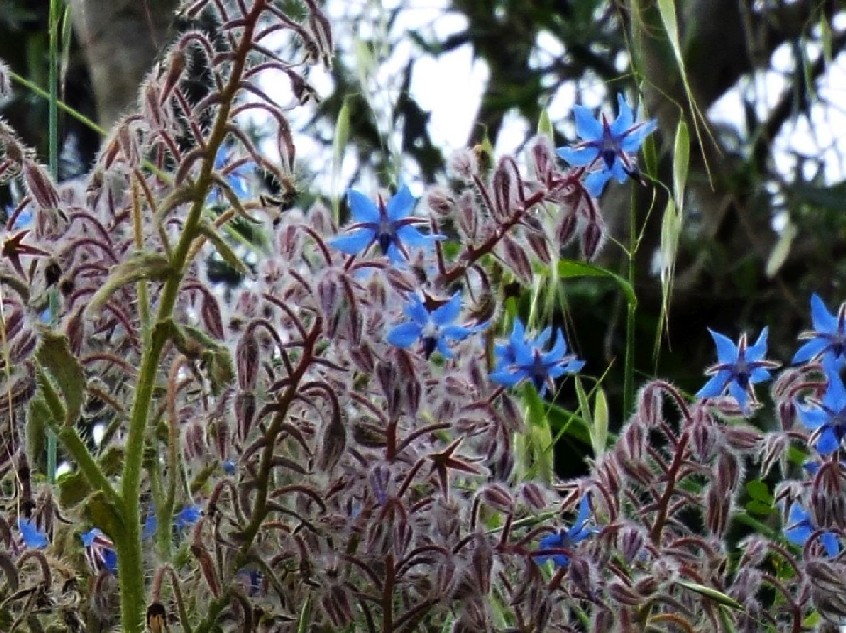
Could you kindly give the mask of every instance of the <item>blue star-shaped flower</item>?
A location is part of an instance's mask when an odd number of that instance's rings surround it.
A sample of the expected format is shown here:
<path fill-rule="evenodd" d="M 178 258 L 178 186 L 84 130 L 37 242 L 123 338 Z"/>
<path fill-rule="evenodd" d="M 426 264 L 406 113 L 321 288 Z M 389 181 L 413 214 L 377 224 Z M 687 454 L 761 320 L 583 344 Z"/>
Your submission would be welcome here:
<path fill-rule="evenodd" d="M 436 240 L 445 238 L 440 235 L 423 235 L 413 225 L 425 222 L 425 220 L 410 215 L 415 205 L 415 200 L 407 186 L 404 186 L 385 204 L 380 196 L 377 204 L 356 190 L 349 190 L 347 198 L 354 223 L 347 227 L 348 233 L 328 240 L 330 245 L 346 254 L 355 255 L 367 251 L 374 243 L 378 244 L 381 253 L 387 256 L 391 262 L 398 263 L 408 259 L 408 247 L 428 247 Z"/>
<path fill-rule="evenodd" d="M 178 531 L 192 526 L 199 521 L 202 516 L 202 510 L 200 506 L 196 504 L 193 504 L 186 506 L 174 516 L 174 525 Z"/>
<path fill-rule="evenodd" d="M 24 544 L 27 548 L 34 549 L 43 549 L 49 545 L 49 540 L 46 534 L 38 528 L 35 522 L 30 519 L 18 519 L 18 527 Z"/>
<path fill-rule="evenodd" d="M 450 359 L 454 356 L 449 346 L 449 341 L 460 341 L 484 326 L 470 327 L 452 324 L 459 316 L 461 309 L 461 296 L 457 292 L 448 302 L 439 304 L 426 297 L 424 301 L 416 294 L 411 295 L 403 311 L 412 320 L 393 327 L 387 337 L 388 342 L 398 347 L 407 348 L 420 339 L 425 357 L 429 358 L 436 348 L 446 358 Z"/>
<path fill-rule="evenodd" d="M 524 380 L 530 380 L 543 397 L 547 389 L 553 386 L 553 381 L 566 373 L 572 374 L 578 372 L 584 365 L 584 361 L 578 360 L 574 354 L 567 354 L 566 340 L 560 331 L 556 331 L 554 344 L 549 351 L 543 351 L 552 336 L 553 328 L 547 327 L 534 341 L 527 337 L 522 322 L 516 318 L 510 337 L 505 344 L 498 344 L 495 348 L 496 365 L 489 377 L 495 382 L 511 388 Z"/>
<path fill-rule="evenodd" d="M 251 161 L 229 170 L 222 177 L 239 200 L 250 198 L 250 192 L 248 183 L 253 173 L 254 165 Z M 233 153 L 231 145 L 221 145 L 215 155 L 214 170 L 222 174 L 226 169 L 227 165 L 231 162 Z M 225 199 L 220 192 L 218 187 L 213 187 L 207 198 L 207 204 L 225 204 Z"/>
<path fill-rule="evenodd" d="M 580 501 L 578 514 L 572 526 L 568 529 L 561 529 L 542 538 L 539 543 L 539 550 L 570 550 L 577 544 L 598 531 L 596 527 L 587 527 L 590 511 L 589 498 L 586 494 Z M 569 561 L 569 555 L 563 551 L 554 553 L 534 555 L 534 559 L 538 565 L 542 565 L 551 559 L 556 567 L 565 567 Z"/>
<path fill-rule="evenodd" d="M 573 166 L 584 167 L 590 172 L 585 179 L 585 187 L 594 198 L 600 196 L 606 184 L 613 175 L 621 184 L 629 176 L 636 173 L 636 165 L 632 155 L 638 151 L 646 136 L 656 129 L 657 124 L 655 120 L 651 120 L 635 123 L 633 111 L 622 94 L 617 94 L 619 112 L 615 121 L 610 124 L 603 113 L 601 121 L 594 118 L 590 109 L 578 105 L 574 106 L 577 135 L 583 140 L 572 147 L 558 148 L 557 152 L 559 156 Z M 600 165 L 600 170 L 590 171 L 595 165 Z"/>
<path fill-rule="evenodd" d="M 831 454 L 838 449 L 846 433 L 846 389 L 837 369 L 829 363 L 826 369 L 828 385 L 821 401 L 810 406 L 804 406 L 797 403 L 797 409 L 801 421 L 808 429 L 812 431 L 811 442 L 816 442 L 815 447 L 818 453 L 823 456 Z"/>
<path fill-rule="evenodd" d="M 717 347 L 718 362 L 707 370 L 705 374 L 714 376 L 695 394 L 700 398 L 704 398 L 720 396 L 728 389 L 729 394 L 735 398 L 743 412 L 747 414 L 749 401 L 757 403 L 752 385 L 771 379 L 769 370 L 778 367 L 779 363 L 764 358 L 767 352 L 767 338 L 768 330 L 765 326 L 754 346 L 748 347 L 745 333 L 741 335 L 737 345 L 724 335 L 708 329 Z"/>
<path fill-rule="evenodd" d="M 791 543 L 798 546 L 803 547 L 811 536 L 817 530 L 812 523 L 810 514 L 799 504 L 794 502 L 791 506 L 789 513 L 787 525 L 784 528 L 784 533 L 787 540 Z M 838 555 L 840 548 L 839 542 L 836 533 L 828 531 L 819 534 L 819 538 L 828 557 L 832 558 Z"/>
<path fill-rule="evenodd" d="M 842 366 L 846 361 L 846 304 L 841 304 L 836 316 L 829 312 L 823 301 L 817 294 L 813 294 L 810 301 L 813 330 L 801 333 L 799 338 L 808 341 L 798 349 L 792 360 L 793 363 L 802 363 L 818 357 L 828 358 L 837 362 Z"/>
<path fill-rule="evenodd" d="M 96 527 L 80 535 L 82 541 L 86 551 L 86 557 L 91 567 L 94 571 L 106 570 L 113 574 L 117 572 L 117 556 L 112 541 Z"/>

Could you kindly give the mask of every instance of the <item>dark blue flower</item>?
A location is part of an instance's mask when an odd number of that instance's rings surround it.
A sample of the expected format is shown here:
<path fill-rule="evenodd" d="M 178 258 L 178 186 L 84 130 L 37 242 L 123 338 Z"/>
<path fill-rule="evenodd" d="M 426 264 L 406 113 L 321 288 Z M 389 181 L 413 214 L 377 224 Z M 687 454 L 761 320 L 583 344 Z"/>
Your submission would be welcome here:
<path fill-rule="evenodd" d="M 479 329 L 481 326 L 470 327 L 453 324 L 461 312 L 461 296 L 457 292 L 448 302 L 437 302 L 425 296 L 423 300 L 418 294 L 412 294 L 404 309 L 405 314 L 412 320 L 393 327 L 387 337 L 388 342 L 398 347 L 407 348 L 420 339 L 424 355 L 428 359 L 436 348 L 446 358 L 453 358 L 453 353 L 449 346 L 449 341 L 460 341 Z"/>
<path fill-rule="evenodd" d="M 30 519 L 18 519 L 18 527 L 25 547 L 33 549 L 43 549 L 49 545 L 49 540 L 46 534 L 38 528 L 35 522 Z"/>
<path fill-rule="evenodd" d="M 792 359 L 792 363 L 802 363 L 818 357 L 827 358 L 842 365 L 846 360 L 846 304 L 841 304 L 836 316 L 829 312 L 823 301 L 817 294 L 813 294 L 810 301 L 813 330 L 801 333 L 799 338 L 807 340 L 805 344 L 801 346 Z"/>
<path fill-rule="evenodd" d="M 829 455 L 838 449 L 846 433 L 846 389 L 837 369 L 828 365 L 826 373 L 828 380 L 828 386 L 820 402 L 805 406 L 797 403 L 797 410 L 801 421 L 808 429 L 812 431 L 811 442 L 815 442 L 815 448 L 820 455 Z"/>
<path fill-rule="evenodd" d="M 187 505 L 178 513 L 174 516 L 174 525 L 179 531 L 192 526 L 199 521 L 202 516 L 202 510 L 200 506 L 195 504 Z"/>
<path fill-rule="evenodd" d="M 445 238 L 440 235 L 423 235 L 413 225 L 425 222 L 425 220 L 410 215 L 415 205 L 415 200 L 407 186 L 403 186 L 389 201 L 386 206 L 380 195 L 378 205 L 356 190 L 349 190 L 347 197 L 353 222 L 347 229 L 348 233 L 329 240 L 330 245 L 346 254 L 355 255 L 367 251 L 374 243 L 378 244 L 381 253 L 387 256 L 391 262 L 396 263 L 409 259 L 408 247 L 428 247 L 436 240 Z"/>
<path fill-rule="evenodd" d="M 556 566 L 563 567 L 569 563 L 569 555 L 563 551 L 553 553 L 549 550 L 571 550 L 577 544 L 598 531 L 596 527 L 588 527 L 587 524 L 589 519 L 590 507 L 588 495 L 584 495 L 580 502 L 578 514 L 572 526 L 568 529 L 561 529 L 540 539 L 539 546 L 539 551 L 550 551 L 549 553 L 535 555 L 534 560 L 540 565 L 551 559 Z"/>
<path fill-rule="evenodd" d="M 113 574 L 117 572 L 117 556 L 112 541 L 100 531 L 97 527 L 81 534 L 80 537 L 85 548 L 85 555 L 91 569 L 97 573 L 101 570 L 105 570 Z"/>
<path fill-rule="evenodd" d="M 818 531 L 812 523 L 810 514 L 799 504 L 794 502 L 791 506 L 789 513 L 787 524 L 784 528 L 785 538 L 792 544 L 803 547 L 811 536 Z M 819 534 L 819 539 L 828 557 L 832 558 L 838 555 L 840 547 L 836 532 L 825 531 Z"/>
<path fill-rule="evenodd" d="M 215 171 L 222 174 L 225 182 L 239 200 L 250 198 L 248 183 L 253 173 L 254 165 L 251 161 L 230 169 L 226 168 L 232 161 L 232 147 L 228 145 L 221 145 L 216 154 L 214 164 Z M 211 190 L 207 199 L 208 204 L 225 204 L 225 197 L 219 192 L 219 187 L 215 186 Z"/>
<path fill-rule="evenodd" d="M 157 518 L 154 511 L 150 511 L 142 527 L 142 535 L 141 533 L 142 540 L 150 539 L 154 537 L 157 531 Z"/>
<path fill-rule="evenodd" d="M 549 351 L 543 351 L 552 336 L 553 329 L 549 326 L 534 340 L 527 338 L 523 324 L 519 319 L 515 319 L 511 335 L 506 343 L 496 345 L 495 350 L 496 366 L 490 376 L 492 381 L 511 388 L 524 380 L 530 380 L 542 397 L 546 390 L 554 385 L 553 381 L 563 375 L 577 373 L 584 365 L 584 361 L 578 360 L 575 355 L 567 354 L 566 340 L 559 330 L 555 332 L 555 340 Z"/>
<path fill-rule="evenodd" d="M 573 166 L 585 167 L 589 172 L 585 180 L 585 187 L 592 196 L 597 197 L 601 194 L 607 181 L 613 176 L 621 183 L 637 171 L 635 161 L 632 155 L 638 151 L 646 136 L 656 129 L 657 124 L 655 120 L 651 120 L 635 123 L 633 111 L 622 94 L 617 94 L 619 112 L 615 121 L 610 124 L 603 113 L 601 121 L 594 118 L 590 109 L 577 105 L 574 108 L 577 135 L 583 140 L 572 147 L 563 147 L 556 150 L 559 156 Z M 596 166 L 600 166 L 598 170 L 591 170 Z"/>
<path fill-rule="evenodd" d="M 724 394 L 726 390 L 736 399 L 742 411 L 746 414 L 748 401 L 757 403 L 752 385 L 769 380 L 771 376 L 768 370 L 778 367 L 779 363 L 764 359 L 767 352 L 767 338 L 768 330 L 765 326 L 754 346 L 747 347 L 746 333 L 742 334 L 736 346 L 727 336 L 708 329 L 717 347 L 718 362 L 705 372 L 713 377 L 695 394 L 700 398 L 716 397 Z"/>

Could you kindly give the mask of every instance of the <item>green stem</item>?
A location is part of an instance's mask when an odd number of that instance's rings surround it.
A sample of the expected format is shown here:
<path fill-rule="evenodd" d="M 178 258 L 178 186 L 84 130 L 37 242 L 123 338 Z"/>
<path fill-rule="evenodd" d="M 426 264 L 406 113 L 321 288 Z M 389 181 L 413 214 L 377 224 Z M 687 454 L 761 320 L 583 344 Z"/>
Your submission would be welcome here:
<path fill-rule="evenodd" d="M 632 412 L 634 403 L 634 369 L 636 313 L 637 307 L 636 302 L 629 300 L 627 304 L 624 371 L 623 408 L 625 418 Z M 638 246 L 637 233 L 637 223 L 635 207 L 635 194 L 632 193 L 632 207 L 630 211 L 629 240 L 628 265 L 627 276 L 630 287 L 634 290 L 636 272 L 635 259 Z"/>
<path fill-rule="evenodd" d="M 126 530 L 115 542 L 118 557 L 122 623 L 124 633 L 143 633 L 143 614 L 146 607 L 140 533 L 140 494 L 143 460 L 144 440 L 160 358 L 168 338 L 168 328 L 164 327 L 171 317 L 179 292 L 193 241 L 198 235 L 207 191 L 211 185 L 214 158 L 226 135 L 227 123 L 234 98 L 239 88 L 257 19 L 262 7 L 260 2 L 244 22 L 244 30 L 239 48 L 235 52 L 230 80 L 221 92 L 219 109 L 208 140 L 207 150 L 194 190 L 194 200 L 171 258 L 171 272 L 164 284 L 159 301 L 159 307 L 149 343 L 144 346 L 136 392 L 131 411 L 121 489 Z M 167 525 L 159 529 L 170 529 Z"/>
<path fill-rule="evenodd" d="M 77 110 L 69 106 L 60 100 L 55 100 L 56 107 L 80 122 L 87 127 L 95 131 L 102 136 L 106 136 L 106 130 Z M 8 74 L 13 80 L 26 88 L 35 94 L 47 100 L 51 99 L 50 93 L 31 81 L 9 69 Z"/>
<path fill-rule="evenodd" d="M 49 8 L 49 44 L 48 77 L 49 96 L 48 107 L 48 160 L 50 173 L 54 179 L 58 181 L 58 89 L 58 44 L 59 22 L 59 0 L 51 0 Z M 57 466 L 58 451 L 56 434 L 52 430 L 48 430 L 46 452 L 47 478 L 50 483 L 55 482 Z M 55 323 L 58 314 L 51 300 L 51 323 Z"/>
<path fill-rule="evenodd" d="M 92 487 L 104 493 L 108 499 L 118 507 L 122 502 L 116 491 L 104 474 L 84 443 L 80 438 L 75 428 L 64 426 L 58 432 L 58 437 Z"/>

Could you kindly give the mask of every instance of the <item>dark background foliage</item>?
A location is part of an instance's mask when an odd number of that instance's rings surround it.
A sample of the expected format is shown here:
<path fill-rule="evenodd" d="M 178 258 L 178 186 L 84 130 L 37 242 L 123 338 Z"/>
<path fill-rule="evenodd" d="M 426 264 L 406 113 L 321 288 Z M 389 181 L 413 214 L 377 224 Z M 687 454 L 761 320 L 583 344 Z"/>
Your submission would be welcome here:
<path fill-rule="evenodd" d="M 755 2 L 744 0 L 690 0 L 678 4 L 682 48 L 693 94 L 706 123 L 710 107 L 733 90 L 742 104 L 736 121 L 703 129 L 701 145 L 694 137 L 687 207 L 670 313 L 669 336 L 658 359 L 651 355 L 659 318 L 660 285 L 651 268 L 658 241 L 665 194 L 652 185 L 611 185 L 600 203 L 613 236 L 625 244 L 630 210 L 648 223 L 636 263 L 638 370 L 644 375 L 659 374 L 693 391 L 702 383 L 701 370 L 714 360 L 706 325 L 735 337 L 745 328 L 753 337 L 764 324 L 771 326 L 772 358 L 789 359 L 797 332 L 808 326 L 808 296 L 816 290 L 834 307 L 843 299 L 843 200 L 846 183 L 826 181 L 822 154 L 781 147 L 791 160 L 778 166 L 773 157 L 778 138 L 837 92 L 817 90 L 840 60 L 844 46 L 843 3 L 835 1 Z M 603 85 L 609 112 L 617 91 L 641 95 L 648 114 L 658 119 L 659 180 L 670 183 L 672 137 L 680 116 L 695 128 L 678 70 L 652 1 L 601 2 L 597 0 L 453 0 L 447 10 L 466 18 L 466 27 L 440 42 L 423 32 L 397 33 L 389 29 L 405 6 L 383 11 L 390 38 L 412 38 L 416 54 L 395 78 L 401 95 L 386 113 L 374 113 L 365 98 L 350 52 L 357 29 L 357 3 L 350 3 L 334 27 L 341 51 L 332 68 L 334 88 L 313 111 L 308 130 L 331 151 L 331 131 L 346 97 L 351 111 L 350 143 L 362 159 L 360 169 L 385 173 L 391 161 L 377 118 L 386 115 L 399 136 L 398 147 L 415 165 L 425 183 L 443 176 L 446 157 L 431 140 L 428 114 L 408 91 L 416 61 L 468 46 L 491 72 L 466 143 L 472 146 L 486 137 L 495 143 L 508 114 L 517 113 L 533 131 L 543 107 L 565 86 L 575 87 L 576 96 Z M 106 127 L 134 104 L 138 83 L 176 30 L 198 27 L 173 15 L 174 0 L 69 0 L 75 30 L 63 66 L 63 100 Z M 622 367 L 625 304 L 613 288 L 595 280 L 567 283 L 568 313 L 554 317 L 568 326 L 570 340 L 595 375 L 611 362 L 611 397 Z M 0 55 L 17 73 L 45 85 L 48 0 L 12 0 L 0 4 Z M 19 86 L 13 99 L 2 106 L 2 115 L 46 156 L 46 103 Z M 63 115 L 64 178 L 82 172 L 98 150 L 99 135 Z M 797 232 L 781 268 L 771 277 L 764 271 L 780 236 L 772 227 L 776 217 L 789 220 Z M 540 31 L 559 40 L 565 54 L 545 64 L 535 61 Z M 622 272 L 627 264 L 622 250 L 611 243 L 602 254 L 601 265 Z M 555 121 L 557 144 L 574 140 L 571 119 Z M 840 132 L 811 128 L 832 140 Z M 775 55 L 789 58 L 788 64 L 775 64 Z M 784 81 L 759 81 L 766 74 Z"/>

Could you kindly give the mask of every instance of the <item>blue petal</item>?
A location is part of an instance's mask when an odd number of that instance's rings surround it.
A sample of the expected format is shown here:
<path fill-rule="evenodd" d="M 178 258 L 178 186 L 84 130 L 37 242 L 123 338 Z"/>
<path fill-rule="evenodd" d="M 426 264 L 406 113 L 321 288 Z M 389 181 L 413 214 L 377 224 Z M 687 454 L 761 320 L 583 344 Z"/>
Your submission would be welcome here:
<path fill-rule="evenodd" d="M 103 564 L 105 568 L 113 574 L 117 572 L 117 557 L 116 553 L 113 549 L 109 548 L 104 548 L 103 553 Z"/>
<path fill-rule="evenodd" d="M 829 345 L 828 339 L 821 337 L 816 337 L 808 341 L 798 349 L 792 360 L 793 364 L 803 363 L 812 359 L 825 350 Z"/>
<path fill-rule="evenodd" d="M 828 423 L 829 417 L 827 413 L 821 409 L 816 407 L 809 407 L 797 406 L 800 420 L 809 430 L 813 431 Z"/>
<path fill-rule="evenodd" d="M 463 326 L 453 325 L 450 325 L 442 327 L 441 332 L 442 337 L 448 338 L 454 340 L 462 340 L 475 332 L 475 328 L 470 328 Z"/>
<path fill-rule="evenodd" d="M 715 343 L 717 350 L 718 362 L 722 364 L 735 364 L 738 359 L 739 352 L 737 347 L 733 341 L 724 335 L 707 328 L 710 334 Z"/>
<path fill-rule="evenodd" d="M 18 519 L 18 528 L 21 534 L 24 543 L 27 548 L 34 549 L 41 549 L 48 546 L 49 541 L 45 533 L 39 530 L 34 522 L 29 519 Z"/>
<path fill-rule="evenodd" d="M 591 146 L 573 148 L 569 147 L 561 147 L 557 149 L 557 155 L 569 164 L 573 166 L 586 166 L 592 163 L 598 158 L 599 154 L 598 148 Z"/>
<path fill-rule="evenodd" d="M 610 129 L 612 135 L 616 138 L 621 137 L 634 123 L 634 119 L 633 112 L 625 97 L 622 93 L 617 93 L 618 111 L 618 115 L 615 121 L 611 124 Z"/>
<path fill-rule="evenodd" d="M 756 342 L 753 346 L 747 348 L 746 354 L 745 356 L 746 360 L 750 362 L 762 360 L 766 356 L 767 350 L 767 343 L 768 327 L 764 327 L 759 336 Z"/>
<path fill-rule="evenodd" d="M 770 372 L 763 368 L 758 367 L 752 370 L 749 380 L 751 384 L 756 384 L 770 380 L 771 376 Z"/>
<path fill-rule="evenodd" d="M 103 533 L 97 528 L 92 528 L 92 529 L 79 535 L 83 543 L 84 547 L 91 547 L 95 538 Z"/>
<path fill-rule="evenodd" d="M 735 399 L 738 403 L 742 411 L 746 413 L 748 395 L 746 390 L 739 385 L 736 381 L 733 380 L 728 384 L 729 392 Z"/>
<path fill-rule="evenodd" d="M 443 236 L 437 236 L 425 235 L 410 225 L 404 225 L 396 229 L 397 238 L 405 245 L 415 247 L 429 248 L 435 239 L 441 239 Z"/>
<path fill-rule="evenodd" d="M 378 223 L 380 219 L 379 209 L 371 199 L 358 191 L 351 189 L 347 193 L 347 198 L 353 220 L 359 223 Z"/>
<path fill-rule="evenodd" d="M 830 313 L 821 298 L 815 292 L 811 298 L 811 311 L 813 327 L 817 332 L 834 333 L 838 332 L 838 321 L 837 317 Z"/>
<path fill-rule="evenodd" d="M 576 131 L 580 138 L 587 140 L 601 140 L 604 132 L 602 124 L 593 116 L 592 112 L 589 108 L 579 105 L 575 105 L 573 109 L 576 126 Z"/>
<path fill-rule="evenodd" d="M 592 172 L 585 177 L 584 182 L 585 188 L 592 197 L 597 198 L 602 194 L 604 188 L 611 176 L 611 172 L 607 170 L 604 169 Z"/>
<path fill-rule="evenodd" d="M 566 539 L 564 533 L 557 531 L 554 533 L 548 534 L 541 538 L 539 542 L 539 547 L 542 549 L 552 549 L 564 547 L 566 546 Z"/>
<path fill-rule="evenodd" d="M 410 214 L 414 207 L 416 199 L 411 193 L 408 187 L 403 185 L 396 194 L 389 201 L 387 205 L 387 215 L 390 220 L 395 222 L 406 217 Z"/>
<path fill-rule="evenodd" d="M 622 162 L 619 158 L 616 158 L 610 171 L 611 175 L 620 183 L 624 183 L 629 178 L 629 174 L 626 172 Z"/>
<path fill-rule="evenodd" d="M 174 524 L 177 529 L 184 529 L 193 525 L 199 521 L 202 516 L 202 508 L 194 503 L 183 508 L 174 518 Z"/>
<path fill-rule="evenodd" d="M 846 388 L 837 370 L 830 370 L 826 372 L 828 380 L 828 384 L 827 389 L 822 399 L 822 404 L 832 411 L 840 411 L 846 408 Z"/>
<path fill-rule="evenodd" d="M 334 248 L 350 255 L 356 255 L 363 251 L 374 241 L 375 235 L 375 231 L 364 228 L 355 230 L 348 234 L 335 237 L 328 240 L 328 244 Z"/>
<path fill-rule="evenodd" d="M 573 360 L 566 363 L 565 368 L 566 373 L 572 374 L 580 371 L 584 366 L 586 364 L 585 361 L 579 360 Z"/>
<path fill-rule="evenodd" d="M 621 143 L 621 149 L 628 154 L 633 154 L 637 152 L 647 136 L 657 128 L 657 121 L 653 119 L 644 122 L 638 127 L 625 136 Z"/>
<path fill-rule="evenodd" d="M 810 536 L 813 532 L 813 530 L 808 524 L 799 524 L 794 527 L 786 528 L 784 532 L 786 539 L 791 543 L 798 546 L 804 546 Z"/>
<path fill-rule="evenodd" d="M 489 378 L 494 382 L 507 387 L 513 387 L 527 377 L 526 372 L 520 370 L 514 371 L 507 368 L 502 368 L 489 374 Z"/>
<path fill-rule="evenodd" d="M 390 331 L 387 337 L 387 341 L 391 344 L 398 347 L 405 348 L 410 346 L 419 339 L 422 333 L 422 328 L 417 324 L 412 322 L 408 322 L 396 326 Z"/>
<path fill-rule="evenodd" d="M 421 328 L 429 324 L 430 318 L 430 314 L 417 294 L 412 294 L 404 309 L 405 314 L 410 318 Z"/>
<path fill-rule="evenodd" d="M 532 344 L 535 348 L 542 349 L 546 345 L 551 338 L 553 333 L 552 326 L 547 327 L 537 336 Z"/>
<path fill-rule="evenodd" d="M 452 351 L 449 347 L 447 339 L 442 336 L 437 339 L 436 345 L 438 350 L 444 358 L 451 359 L 455 356 Z"/>
<path fill-rule="evenodd" d="M 573 525 L 573 528 L 581 529 L 589 518 L 590 508 L 589 495 L 585 494 L 580 501 L 578 513 Z"/>
<path fill-rule="evenodd" d="M 822 543 L 828 557 L 833 558 L 837 556 L 840 550 L 839 541 L 835 532 L 825 532 L 820 535 L 820 540 Z"/>
<path fill-rule="evenodd" d="M 406 258 L 402 251 L 396 245 L 393 241 L 389 245 L 386 254 L 390 262 L 394 265 L 398 267 L 402 265 L 406 262 Z"/>
<path fill-rule="evenodd" d="M 819 454 L 824 456 L 832 453 L 839 448 L 840 443 L 836 435 L 830 426 L 826 426 L 820 434 L 815 448 Z"/>
<path fill-rule="evenodd" d="M 723 393 L 728 382 L 731 378 L 731 372 L 724 370 L 722 370 L 709 379 L 709 380 L 695 395 L 699 398 L 706 398 L 719 396 Z"/>
<path fill-rule="evenodd" d="M 443 326 L 451 323 L 457 319 L 461 310 L 461 295 L 457 292 L 450 300 L 450 301 L 434 310 L 431 314 L 432 320 L 436 325 Z"/>
<path fill-rule="evenodd" d="M 142 528 L 142 532 L 141 536 L 143 540 L 149 539 L 155 536 L 157 529 L 157 518 L 154 513 L 151 512 L 148 516 L 144 523 Z"/>

